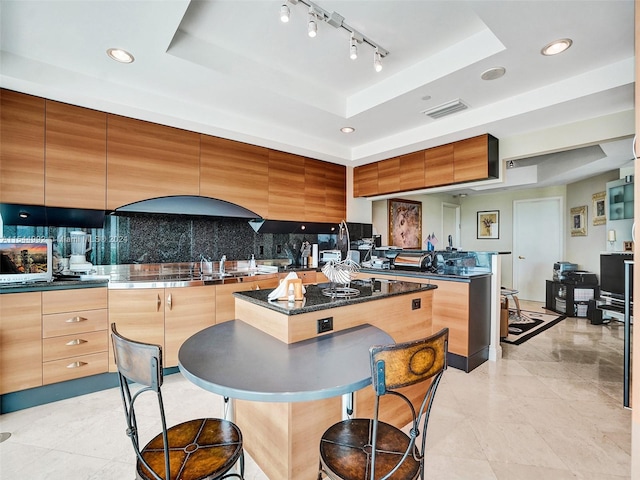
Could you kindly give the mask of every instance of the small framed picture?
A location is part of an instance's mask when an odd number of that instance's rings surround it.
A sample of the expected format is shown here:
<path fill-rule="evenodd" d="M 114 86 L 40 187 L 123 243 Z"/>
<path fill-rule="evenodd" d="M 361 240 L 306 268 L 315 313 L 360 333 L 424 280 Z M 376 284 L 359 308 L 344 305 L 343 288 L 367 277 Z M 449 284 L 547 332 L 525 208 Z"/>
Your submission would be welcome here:
<path fill-rule="evenodd" d="M 490 211 L 477 211 L 477 239 L 499 239 L 499 210 L 494 210 Z"/>
<path fill-rule="evenodd" d="M 593 218 L 592 222 L 594 226 L 598 225 L 602 225 L 606 223 L 606 219 L 605 200 L 606 192 L 600 192 L 592 195 L 593 209 Z"/>
<path fill-rule="evenodd" d="M 587 216 L 587 206 L 580 206 L 571 208 L 571 236 L 587 236 L 586 214 Z"/>

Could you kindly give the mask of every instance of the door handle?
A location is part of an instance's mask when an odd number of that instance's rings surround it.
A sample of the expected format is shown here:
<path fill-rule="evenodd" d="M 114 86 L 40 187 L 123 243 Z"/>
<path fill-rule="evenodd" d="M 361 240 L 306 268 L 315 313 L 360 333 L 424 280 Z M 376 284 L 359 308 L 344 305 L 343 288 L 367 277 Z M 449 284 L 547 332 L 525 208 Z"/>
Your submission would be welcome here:
<path fill-rule="evenodd" d="M 524 259 L 526 258 L 522 256 L 518 256 L 519 259 Z"/>

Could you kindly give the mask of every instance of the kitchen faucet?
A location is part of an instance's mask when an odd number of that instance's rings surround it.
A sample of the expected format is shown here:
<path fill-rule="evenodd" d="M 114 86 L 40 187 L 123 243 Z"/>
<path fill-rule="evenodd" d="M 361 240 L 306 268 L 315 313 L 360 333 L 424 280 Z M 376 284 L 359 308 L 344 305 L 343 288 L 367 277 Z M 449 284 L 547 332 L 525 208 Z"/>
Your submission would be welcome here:
<path fill-rule="evenodd" d="M 219 272 L 222 274 L 226 273 L 225 272 L 225 267 L 226 255 L 222 255 L 221 259 L 219 263 Z"/>
<path fill-rule="evenodd" d="M 211 262 L 211 260 L 206 257 L 202 254 L 200 254 L 200 273 L 201 277 L 205 272 L 204 265 L 206 262 L 207 272 L 211 273 L 212 269 Z"/>

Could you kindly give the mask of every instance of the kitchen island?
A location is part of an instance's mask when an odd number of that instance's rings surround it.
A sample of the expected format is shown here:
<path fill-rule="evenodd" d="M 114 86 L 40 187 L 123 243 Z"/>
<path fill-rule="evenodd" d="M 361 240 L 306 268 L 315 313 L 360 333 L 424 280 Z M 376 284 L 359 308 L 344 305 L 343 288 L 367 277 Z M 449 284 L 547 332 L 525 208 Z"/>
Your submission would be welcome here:
<path fill-rule="evenodd" d="M 307 285 L 304 299 L 291 304 L 287 301 L 268 301 L 270 290 L 257 290 L 234 293 L 237 319 L 292 347 L 307 341 L 368 324 L 378 328 L 390 336 L 394 341 L 399 342 L 425 337 L 432 333 L 432 299 L 436 286 L 382 279 L 371 281 L 353 281 L 350 286 L 359 292 L 355 298 L 343 298 L 324 296 L 323 290 L 330 288 L 330 284 Z M 235 400 L 235 421 L 242 430 L 246 449 L 270 479 L 311 479 L 317 477 L 319 440 L 322 434 L 328 427 L 342 418 L 343 402 L 340 396 L 313 401 L 277 402 Z M 357 416 L 371 416 L 373 407 L 373 390 L 367 387 L 355 392 L 353 407 Z M 394 404 L 390 403 L 384 407 L 386 414 L 385 421 L 402 428 L 410 420 L 397 415 Z M 407 394 L 417 402 L 420 393 L 409 388 Z M 261 371 L 263 375 L 278 375 L 273 371 Z M 256 365 L 258 371 L 262 366 Z"/>

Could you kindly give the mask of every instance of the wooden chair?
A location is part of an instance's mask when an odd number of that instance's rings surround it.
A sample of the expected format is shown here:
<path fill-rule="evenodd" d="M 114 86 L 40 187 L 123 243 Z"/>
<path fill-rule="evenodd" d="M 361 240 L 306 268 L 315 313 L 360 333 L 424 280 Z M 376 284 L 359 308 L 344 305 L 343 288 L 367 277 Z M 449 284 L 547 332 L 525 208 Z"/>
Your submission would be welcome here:
<path fill-rule="evenodd" d="M 322 436 L 320 444 L 320 468 L 318 479 L 322 479 L 324 474 L 333 480 L 356 480 L 411 479 L 424 478 L 424 459 L 428 419 L 436 391 L 447 364 L 446 358 L 448 347 L 448 327 L 425 339 L 397 344 L 371 347 L 370 354 L 373 386 L 375 393 L 374 414 L 372 419 L 357 418 L 344 420 L 331 426 Z M 412 416 L 409 436 L 397 428 L 378 419 L 380 400 L 386 394 L 400 397 Z M 425 382 L 425 394 L 417 413 L 410 400 L 396 389 L 416 384 Z M 422 440 L 418 447 L 417 439 L 422 429 Z"/>
<path fill-rule="evenodd" d="M 147 480 L 210 480 L 232 478 L 244 479 L 244 455 L 242 434 L 239 428 L 230 421 L 214 418 L 205 418 L 192 420 L 167 428 L 161 389 L 163 381 L 162 360 L 162 350 L 160 346 L 133 341 L 122 336 L 116 331 L 116 324 L 112 322 L 111 326 L 115 360 L 117 365 L 119 382 L 127 425 L 127 434 L 130 438 L 137 458 L 137 478 Z M 156 394 L 163 431 L 157 435 L 144 447 L 140 448 L 135 406 L 137 400 L 144 392 L 152 392 Z M 240 473 L 231 470 L 239 462 Z M 136 386 L 128 383 L 135 382 Z"/>

